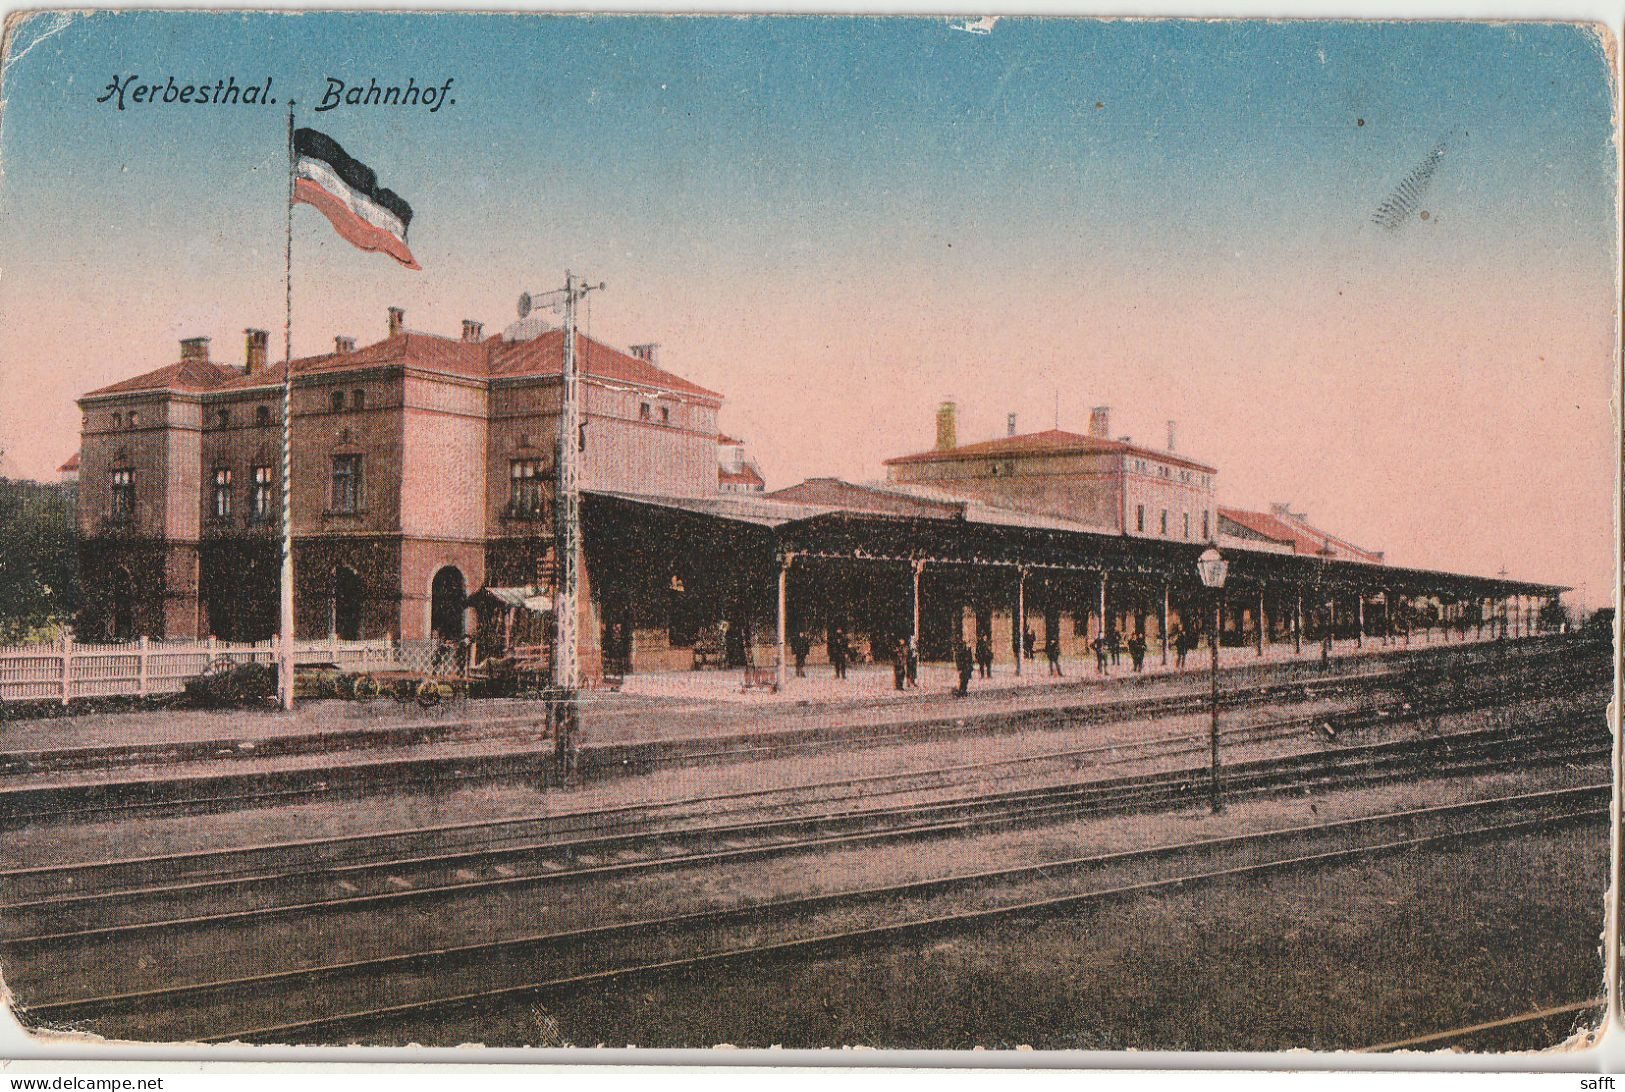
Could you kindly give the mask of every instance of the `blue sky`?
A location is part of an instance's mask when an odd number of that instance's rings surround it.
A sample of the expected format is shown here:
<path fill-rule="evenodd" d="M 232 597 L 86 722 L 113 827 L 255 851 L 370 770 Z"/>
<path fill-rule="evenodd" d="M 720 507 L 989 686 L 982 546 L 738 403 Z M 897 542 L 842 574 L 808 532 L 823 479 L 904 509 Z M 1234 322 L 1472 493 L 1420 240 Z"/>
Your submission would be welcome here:
<path fill-rule="evenodd" d="M 242 327 L 281 329 L 285 117 L 277 107 L 110 107 L 93 102 L 115 73 L 204 82 L 275 78 L 275 94 L 315 105 L 327 78 L 453 84 L 455 104 L 438 111 L 343 108 L 299 120 L 331 134 L 413 204 L 417 274 L 345 246 L 312 209 L 295 209 L 295 352 L 321 351 L 336 333 L 380 337 L 386 305 L 406 306 L 411 326 L 455 333 L 463 316 L 503 325 L 519 291 L 549 289 L 567 266 L 611 283 L 592 308 L 596 334 L 618 344 L 658 339 L 670 367 L 729 396 L 723 427 L 750 440 L 774 486 L 815 474 L 878 477 L 882 458 L 926 445 L 935 401 L 957 396 L 968 440 L 992 434 L 1013 411 L 1025 422 L 1082 427 L 1089 404 L 1112 403 L 1123 427 L 1149 440 L 1177 417 L 1189 451 L 1219 464 L 1221 500 L 1250 507 L 1284 499 L 1396 560 L 1607 587 L 1612 561 L 1615 178 L 1608 61 L 1589 29 L 1555 24 L 1235 23 L 1003 19 L 988 36 L 952 31 L 943 18 L 708 18 L 139 12 L 78 17 L 45 38 L 50 16 L 20 32 L 3 79 L 0 319 L 7 472 L 46 476 L 75 446 L 77 393 L 174 359 L 177 337 L 212 335 L 218 356 L 240 360 Z M 1391 231 L 1371 222 L 1378 205 L 1439 145 L 1445 152 L 1413 218 Z M 1508 527 L 1575 527 L 1545 544 L 1506 534 Z M 1531 464 L 1549 472 L 1549 487 L 1533 493 L 1517 483 Z"/>

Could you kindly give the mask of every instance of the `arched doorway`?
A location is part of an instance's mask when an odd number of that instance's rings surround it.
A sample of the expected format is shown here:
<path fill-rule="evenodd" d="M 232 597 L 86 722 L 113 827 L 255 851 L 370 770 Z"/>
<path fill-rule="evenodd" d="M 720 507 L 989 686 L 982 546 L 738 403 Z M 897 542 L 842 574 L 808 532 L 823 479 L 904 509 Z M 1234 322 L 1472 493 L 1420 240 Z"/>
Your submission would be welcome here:
<path fill-rule="evenodd" d="M 341 566 L 334 571 L 332 618 L 333 633 L 342 640 L 356 640 L 360 638 L 363 594 L 362 582 L 355 570 L 347 566 Z"/>
<path fill-rule="evenodd" d="M 111 606 L 108 624 L 108 636 L 115 640 L 127 640 L 135 637 L 134 610 L 134 593 L 133 580 L 128 570 L 121 566 L 115 569 L 111 575 L 110 602 Z"/>
<path fill-rule="evenodd" d="M 431 633 L 452 640 L 460 640 L 464 635 L 464 611 L 466 603 L 465 583 L 461 573 L 455 566 L 446 566 L 437 571 L 433 579 L 431 589 L 431 612 L 430 617 Z"/>

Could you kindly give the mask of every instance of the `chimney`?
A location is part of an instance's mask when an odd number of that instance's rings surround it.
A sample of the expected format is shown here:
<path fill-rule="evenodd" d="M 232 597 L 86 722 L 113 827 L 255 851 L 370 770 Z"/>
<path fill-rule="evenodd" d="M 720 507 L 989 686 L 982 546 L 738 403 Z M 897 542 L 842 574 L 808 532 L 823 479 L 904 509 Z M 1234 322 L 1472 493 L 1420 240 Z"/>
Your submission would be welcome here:
<path fill-rule="evenodd" d="M 210 358 L 209 347 L 210 341 L 209 337 L 195 337 L 180 340 L 182 362 L 192 361 L 208 362 Z"/>
<path fill-rule="evenodd" d="M 1169 419 L 1166 423 L 1167 440 L 1166 438 L 1166 450 L 1171 453 L 1176 450 L 1176 422 Z"/>
<path fill-rule="evenodd" d="M 248 328 L 245 332 L 245 370 L 247 374 L 252 375 L 262 371 L 267 365 L 268 332 L 262 329 Z"/>
<path fill-rule="evenodd" d="M 1017 433 L 1017 416 L 1014 412 L 1007 415 L 1007 436 L 1014 437 Z"/>
<path fill-rule="evenodd" d="M 1110 434 L 1109 423 L 1110 406 L 1096 406 L 1091 408 L 1088 432 L 1089 436 L 1102 439 L 1108 439 Z"/>
<path fill-rule="evenodd" d="M 631 355 L 638 359 L 646 362 L 653 366 L 658 366 L 659 356 L 659 343 L 646 343 L 630 346 Z"/>
<path fill-rule="evenodd" d="M 936 449 L 940 451 L 952 450 L 957 447 L 956 428 L 956 403 L 952 401 L 943 401 L 939 407 L 936 420 L 937 433 Z"/>
<path fill-rule="evenodd" d="M 483 324 L 472 320 L 464 319 L 462 323 L 462 340 L 466 342 L 476 342 L 482 339 L 483 333 Z"/>
<path fill-rule="evenodd" d="M 405 313 L 403 309 L 398 307 L 389 307 L 388 312 L 388 336 L 393 337 L 402 332 L 404 328 Z"/>
<path fill-rule="evenodd" d="M 334 337 L 334 350 L 336 354 L 342 354 L 355 352 L 356 346 L 356 342 L 354 337 L 340 335 Z"/>

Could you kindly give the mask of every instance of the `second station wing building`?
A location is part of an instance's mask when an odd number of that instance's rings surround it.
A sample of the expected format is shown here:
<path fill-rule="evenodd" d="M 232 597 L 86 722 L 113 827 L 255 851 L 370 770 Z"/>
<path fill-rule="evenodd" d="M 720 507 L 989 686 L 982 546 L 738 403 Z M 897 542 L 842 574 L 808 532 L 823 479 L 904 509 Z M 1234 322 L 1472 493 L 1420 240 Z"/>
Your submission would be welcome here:
<path fill-rule="evenodd" d="M 578 334 L 584 423 L 581 432 L 585 574 L 582 631 L 626 671 L 685 670 L 702 662 L 773 664 L 798 634 L 820 655 L 833 633 L 883 659 L 899 639 L 914 640 L 924 659 L 950 658 L 957 642 L 991 644 L 996 661 L 1018 661 L 1025 635 L 1076 656 L 1097 636 L 1142 634 L 1165 653 L 1170 633 L 1199 629 L 1212 601 L 1196 579 L 1194 559 L 1211 544 L 1231 559 L 1220 634 L 1227 643 L 1301 642 L 1327 632 L 1359 640 L 1424 627 L 1533 629 L 1538 605 L 1567 590 L 1553 585 L 1388 566 L 1382 554 L 1318 529 L 1285 504 L 1257 513 L 1217 504 L 1217 468 L 1176 450 L 1173 423 L 1161 449 L 1111 435 L 1109 408 L 1095 407 L 1086 432 L 1046 430 L 971 443 L 958 443 L 955 405 L 938 407 L 934 448 L 887 459 L 883 481 L 816 478 L 771 493 L 742 441 L 718 431 L 723 396 L 661 368 L 657 344 L 618 349 Z M 330 353 L 293 360 L 292 495 L 297 636 L 304 638 L 473 638 L 492 650 L 513 639 L 513 610 L 545 615 L 550 605 L 564 332 L 532 317 L 490 337 L 471 319 L 456 337 L 408 330 L 401 310 L 389 310 L 384 339 L 363 346 L 339 335 Z M 281 391 L 285 365 L 268 362 L 265 331 L 247 330 L 242 364 L 215 361 L 206 338 L 184 340 L 177 363 L 84 394 L 79 480 L 82 579 L 89 592 L 79 627 L 85 637 L 198 637 L 264 641 L 275 633 L 280 549 Z"/>

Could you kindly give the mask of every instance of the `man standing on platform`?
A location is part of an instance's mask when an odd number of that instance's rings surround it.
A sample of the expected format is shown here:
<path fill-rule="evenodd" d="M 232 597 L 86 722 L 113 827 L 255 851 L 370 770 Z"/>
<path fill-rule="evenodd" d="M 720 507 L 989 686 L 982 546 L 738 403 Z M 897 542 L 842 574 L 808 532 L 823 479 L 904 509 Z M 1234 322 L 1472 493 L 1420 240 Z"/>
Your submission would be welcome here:
<path fill-rule="evenodd" d="M 798 630 L 791 639 L 791 650 L 794 657 L 795 667 L 795 676 L 799 678 L 805 678 L 805 663 L 810 650 L 810 640 L 805 630 Z"/>
<path fill-rule="evenodd" d="M 846 634 L 843 629 L 836 627 L 831 634 L 829 645 L 829 654 L 831 663 L 834 669 L 834 677 L 838 679 L 845 679 L 847 674 L 847 663 L 850 651 L 848 647 Z"/>
<path fill-rule="evenodd" d="M 961 637 L 956 643 L 954 654 L 954 659 L 958 674 L 959 683 L 957 691 L 958 696 L 965 696 L 968 692 L 968 686 L 973 670 L 973 659 L 971 650 Z"/>

